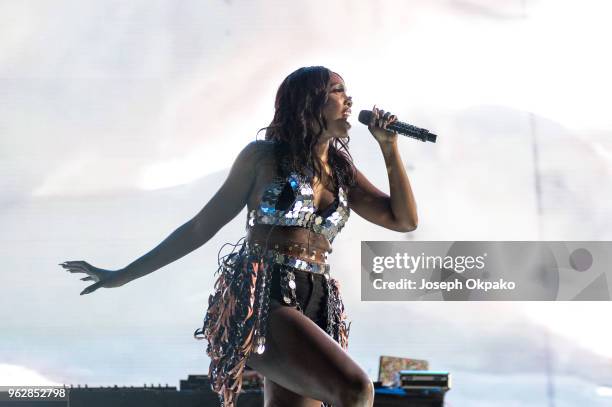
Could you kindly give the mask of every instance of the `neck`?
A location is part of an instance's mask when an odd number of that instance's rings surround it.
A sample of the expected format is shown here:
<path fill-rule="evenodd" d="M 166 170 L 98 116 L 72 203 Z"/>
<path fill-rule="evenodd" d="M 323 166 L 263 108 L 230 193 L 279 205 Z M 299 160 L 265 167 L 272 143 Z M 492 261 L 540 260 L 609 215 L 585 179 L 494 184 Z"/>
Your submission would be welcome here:
<path fill-rule="evenodd" d="M 323 164 L 327 164 L 328 160 L 328 155 L 330 139 L 322 139 L 320 142 L 315 145 L 314 150 L 317 156 L 321 161 Z"/>

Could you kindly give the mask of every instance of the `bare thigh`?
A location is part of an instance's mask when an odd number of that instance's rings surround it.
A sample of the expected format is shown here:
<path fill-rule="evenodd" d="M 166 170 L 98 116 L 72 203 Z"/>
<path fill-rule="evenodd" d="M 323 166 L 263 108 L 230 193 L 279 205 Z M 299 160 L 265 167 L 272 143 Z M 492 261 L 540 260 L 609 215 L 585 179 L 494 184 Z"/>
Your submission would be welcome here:
<path fill-rule="evenodd" d="M 345 399 L 342 392 L 354 390 L 358 393 L 371 382 L 367 375 L 334 340 L 311 320 L 294 308 L 270 302 L 265 352 L 261 355 L 253 353 L 246 363 L 266 377 L 265 392 L 266 405 L 319 406 L 321 400 L 332 403 L 339 403 Z"/>
<path fill-rule="evenodd" d="M 264 380 L 264 407 L 288 406 L 297 407 L 321 407 L 321 401 L 305 396 L 293 392 L 265 377 Z"/>

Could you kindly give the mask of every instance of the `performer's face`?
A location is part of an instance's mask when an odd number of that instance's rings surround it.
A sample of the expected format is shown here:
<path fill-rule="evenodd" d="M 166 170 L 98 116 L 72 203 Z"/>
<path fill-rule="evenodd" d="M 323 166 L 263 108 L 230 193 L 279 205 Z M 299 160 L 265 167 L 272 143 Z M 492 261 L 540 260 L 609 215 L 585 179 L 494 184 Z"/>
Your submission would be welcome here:
<path fill-rule="evenodd" d="M 328 87 L 328 99 L 323 108 L 323 115 L 327 122 L 327 131 L 330 137 L 348 137 L 348 130 L 351 126 L 347 119 L 351 113 L 350 108 L 352 105 L 352 98 L 347 95 L 345 83 L 341 77 L 336 73 L 332 73 Z"/>

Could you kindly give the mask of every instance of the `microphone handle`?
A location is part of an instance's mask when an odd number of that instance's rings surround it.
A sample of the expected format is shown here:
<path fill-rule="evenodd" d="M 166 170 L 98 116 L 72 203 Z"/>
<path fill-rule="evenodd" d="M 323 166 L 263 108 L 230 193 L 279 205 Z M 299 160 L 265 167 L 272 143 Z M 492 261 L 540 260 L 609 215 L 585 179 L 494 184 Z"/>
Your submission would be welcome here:
<path fill-rule="evenodd" d="M 428 141 L 436 143 L 437 135 L 431 133 L 427 130 L 411 125 L 407 123 L 396 121 L 396 122 L 389 124 L 387 128 L 400 134 L 423 141 L 423 142 Z M 362 110 L 359 114 L 358 121 L 367 126 L 371 120 L 373 113 L 367 110 Z"/>
<path fill-rule="evenodd" d="M 427 130 L 402 122 L 395 122 L 387 126 L 387 130 L 388 129 L 395 131 L 405 136 L 417 139 L 426 142 L 424 141 L 436 142 L 437 135 L 431 133 Z"/>

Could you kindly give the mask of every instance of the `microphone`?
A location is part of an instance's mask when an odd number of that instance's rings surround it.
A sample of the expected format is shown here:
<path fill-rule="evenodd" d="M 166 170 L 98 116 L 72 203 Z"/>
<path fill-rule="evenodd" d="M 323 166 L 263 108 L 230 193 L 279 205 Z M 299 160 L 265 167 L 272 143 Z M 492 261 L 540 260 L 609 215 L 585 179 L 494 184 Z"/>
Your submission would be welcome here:
<path fill-rule="evenodd" d="M 434 134 L 425 129 L 420 128 L 404 122 L 397 121 L 388 125 L 387 124 L 387 129 L 395 131 L 405 136 L 418 139 L 424 142 L 429 141 L 435 143 L 436 141 L 437 135 Z M 373 114 L 372 111 L 367 110 L 363 110 L 359 112 L 358 121 L 365 125 L 369 125 Z"/>

